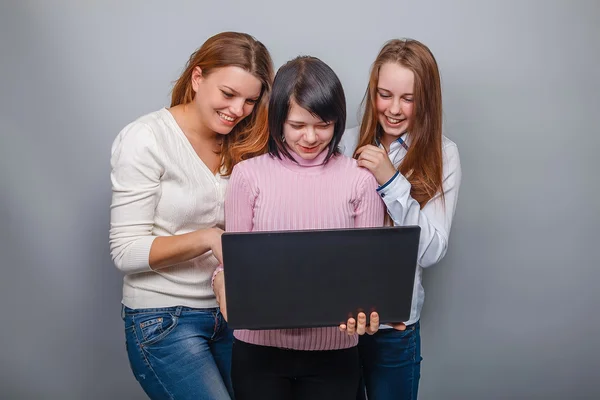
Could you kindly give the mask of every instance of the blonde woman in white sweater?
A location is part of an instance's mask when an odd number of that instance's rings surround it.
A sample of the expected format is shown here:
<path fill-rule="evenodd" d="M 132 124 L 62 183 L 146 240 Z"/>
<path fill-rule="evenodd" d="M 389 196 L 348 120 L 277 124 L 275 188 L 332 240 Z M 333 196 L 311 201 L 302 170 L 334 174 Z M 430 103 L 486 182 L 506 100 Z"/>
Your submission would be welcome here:
<path fill-rule="evenodd" d="M 113 262 L 124 274 L 122 315 L 125 323 L 126 345 L 132 371 L 147 395 L 153 399 L 226 399 L 232 397 L 230 374 L 232 334 L 219 310 L 211 284 L 212 274 L 221 261 L 220 237 L 224 226 L 223 201 L 229 175 L 234 165 L 242 159 L 263 153 L 268 139 L 266 112 L 273 76 L 272 60 L 265 46 L 247 34 L 226 32 L 211 37 L 193 54 L 173 90 L 171 106 L 143 116 L 126 126 L 119 134 L 112 147 L 111 176 L 113 194 L 111 208 L 110 247 Z"/>

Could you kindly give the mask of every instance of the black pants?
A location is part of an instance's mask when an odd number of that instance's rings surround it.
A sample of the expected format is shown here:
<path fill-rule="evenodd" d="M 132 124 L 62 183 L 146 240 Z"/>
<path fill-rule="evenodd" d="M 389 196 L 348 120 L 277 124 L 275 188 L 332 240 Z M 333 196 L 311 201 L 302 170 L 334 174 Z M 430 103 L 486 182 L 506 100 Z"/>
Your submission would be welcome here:
<path fill-rule="evenodd" d="M 358 349 L 355 347 L 341 350 L 319 351 L 308 351 L 288 350 L 265 346 L 259 346 L 235 340 L 233 345 L 232 364 L 232 377 L 234 392 L 236 400 L 298 400 L 302 399 L 319 400 L 356 400 L 360 375 Z"/>

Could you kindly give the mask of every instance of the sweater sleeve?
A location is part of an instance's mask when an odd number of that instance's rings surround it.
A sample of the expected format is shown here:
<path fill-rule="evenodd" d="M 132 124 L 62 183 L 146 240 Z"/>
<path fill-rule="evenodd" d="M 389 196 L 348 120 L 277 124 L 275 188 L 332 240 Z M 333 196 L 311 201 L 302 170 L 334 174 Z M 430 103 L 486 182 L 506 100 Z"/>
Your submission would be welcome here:
<path fill-rule="evenodd" d="M 419 203 L 410 196 L 411 185 L 404 176 L 398 174 L 389 182 L 377 190 L 385 203 L 392 219 L 397 226 L 412 225 L 419 225 L 421 229 L 418 258 L 419 266 L 428 267 L 437 263 L 443 258 L 447 251 L 449 234 L 456 207 L 461 179 L 461 168 L 458 150 L 456 145 L 452 144 L 445 149 L 443 170 L 443 181 L 444 199 L 439 192 L 421 209 Z"/>
<path fill-rule="evenodd" d="M 254 204 L 255 197 L 251 191 L 249 182 L 246 176 L 243 163 L 242 163 L 233 168 L 225 198 L 225 220 L 226 232 L 249 232 L 253 230 Z"/>
<path fill-rule="evenodd" d="M 381 227 L 384 222 L 384 218 L 385 208 L 383 203 L 377 193 L 376 189 L 378 185 L 373 175 L 367 172 L 359 190 L 359 196 L 355 205 L 355 227 L 359 228 L 368 227 Z"/>
<path fill-rule="evenodd" d="M 150 271 L 149 261 L 150 249 L 155 238 L 152 234 L 155 210 L 160 194 L 160 180 L 164 170 L 160 160 L 159 151 L 154 134 L 148 126 L 138 122 L 134 122 L 126 126 L 119 134 L 112 145 L 111 170 L 112 196 L 109 241 L 112 260 L 117 268 L 127 274 L 131 274 Z"/>

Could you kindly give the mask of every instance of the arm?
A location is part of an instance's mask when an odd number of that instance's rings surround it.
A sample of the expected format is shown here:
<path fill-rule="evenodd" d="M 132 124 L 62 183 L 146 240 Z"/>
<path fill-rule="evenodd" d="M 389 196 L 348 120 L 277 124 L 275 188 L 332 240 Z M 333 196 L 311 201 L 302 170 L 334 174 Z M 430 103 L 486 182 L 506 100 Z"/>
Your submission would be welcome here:
<path fill-rule="evenodd" d="M 255 197 L 250 189 L 242 169 L 239 165 L 233 168 L 225 198 L 225 211 L 226 231 L 235 232 L 248 232 L 252 231 L 253 225 L 253 210 Z M 226 300 L 225 287 L 223 270 L 223 266 L 219 266 L 214 273 L 212 279 L 213 290 L 215 294 L 223 316 L 227 321 Z"/>
<path fill-rule="evenodd" d="M 215 228 L 200 230 L 186 234 L 167 237 L 157 237 L 152 234 L 155 210 L 160 194 L 160 180 L 164 172 L 164 167 L 160 160 L 160 151 L 152 131 L 145 125 L 133 122 L 121 131 L 112 146 L 111 167 L 112 198 L 109 240 L 111 256 L 117 268 L 127 274 L 131 274 L 150 271 L 192 259 L 214 248 L 216 257 L 220 257 L 220 250 L 215 247 L 220 244 L 220 230 Z"/>
<path fill-rule="evenodd" d="M 374 176 L 367 173 L 359 191 L 359 196 L 355 205 L 355 228 L 378 227 L 383 227 L 385 211 L 385 206 L 376 190 L 378 186 Z"/>
<path fill-rule="evenodd" d="M 156 237 L 150 250 L 149 259 L 149 264 L 151 269 L 155 270 L 190 260 L 210 251 L 219 262 L 222 262 L 222 257 L 220 239 L 223 232 L 220 228 L 215 227 L 213 228 L 202 229 L 185 234 L 161 237 Z"/>
<path fill-rule="evenodd" d="M 357 228 L 380 227 L 384 224 L 385 206 L 376 192 L 377 183 L 372 174 L 364 174 L 364 178 L 358 190 L 358 197 L 355 203 L 355 213 L 354 226 Z M 338 328 L 342 331 L 346 331 L 348 335 L 352 335 L 357 334 L 362 335 L 366 333 L 371 335 L 375 333 L 379 330 L 379 316 L 377 312 L 372 312 L 369 317 L 369 324 L 367 325 L 366 313 L 359 312 L 356 319 L 352 317 L 348 318 L 346 324 L 342 323 Z"/>
<path fill-rule="evenodd" d="M 253 224 L 255 195 L 251 189 L 242 164 L 240 167 L 236 166 L 233 170 L 230 179 L 225 198 L 225 213 L 226 231 L 237 232 L 249 232 L 253 230 Z"/>
<path fill-rule="evenodd" d="M 419 203 L 410 196 L 411 185 L 405 177 L 400 174 L 395 175 L 390 181 L 379 188 L 378 192 L 385 203 L 389 213 L 396 225 L 420 225 L 421 233 L 419 246 L 418 263 L 423 267 L 428 267 L 435 264 L 441 260 L 447 252 L 449 235 L 456 207 L 462 174 L 458 150 L 455 145 L 450 145 L 445 150 L 444 156 L 443 187 L 445 199 L 438 193 L 421 209 Z"/>

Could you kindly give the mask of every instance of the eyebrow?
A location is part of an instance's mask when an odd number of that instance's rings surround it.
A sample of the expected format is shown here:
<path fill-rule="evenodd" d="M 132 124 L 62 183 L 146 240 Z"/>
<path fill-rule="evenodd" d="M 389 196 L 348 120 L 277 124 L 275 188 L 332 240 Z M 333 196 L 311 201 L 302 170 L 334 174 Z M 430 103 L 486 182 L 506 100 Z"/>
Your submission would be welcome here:
<path fill-rule="evenodd" d="M 239 92 L 232 88 L 228 86 L 224 85 L 221 85 L 225 88 L 229 90 L 234 94 L 240 96 L 242 95 Z M 253 98 L 250 99 L 254 100 L 258 100 L 260 97 L 260 93 L 259 95 Z"/>
<path fill-rule="evenodd" d="M 387 89 L 381 87 L 377 87 L 377 90 L 384 91 L 390 93 L 391 93 L 391 91 Z M 413 96 L 413 93 L 404 93 L 403 96 Z"/>
<path fill-rule="evenodd" d="M 303 121 L 288 120 L 285 122 L 292 124 L 302 125 L 306 125 L 307 123 Z M 321 121 L 314 124 L 315 125 L 328 124 L 330 123 L 323 121 Z"/>

